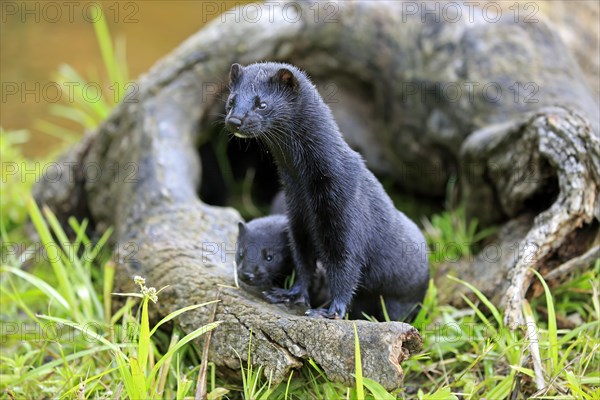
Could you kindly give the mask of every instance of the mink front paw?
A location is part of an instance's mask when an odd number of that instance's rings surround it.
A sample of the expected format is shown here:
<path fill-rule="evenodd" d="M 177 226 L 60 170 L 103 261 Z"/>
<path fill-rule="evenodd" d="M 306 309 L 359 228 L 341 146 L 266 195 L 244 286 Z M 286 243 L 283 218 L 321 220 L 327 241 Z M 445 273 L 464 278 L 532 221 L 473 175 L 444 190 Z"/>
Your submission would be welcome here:
<path fill-rule="evenodd" d="M 298 291 L 293 288 L 291 289 L 274 288 L 270 290 L 263 292 L 263 295 L 268 302 L 273 303 L 281 303 L 309 305 L 306 297 L 302 293 Z"/>
<path fill-rule="evenodd" d="M 329 309 L 323 308 L 320 308 L 316 309 L 310 309 L 305 312 L 305 315 L 310 317 L 317 318 L 338 319 L 340 319 L 340 317 L 337 313 L 333 312 L 332 314 Z"/>

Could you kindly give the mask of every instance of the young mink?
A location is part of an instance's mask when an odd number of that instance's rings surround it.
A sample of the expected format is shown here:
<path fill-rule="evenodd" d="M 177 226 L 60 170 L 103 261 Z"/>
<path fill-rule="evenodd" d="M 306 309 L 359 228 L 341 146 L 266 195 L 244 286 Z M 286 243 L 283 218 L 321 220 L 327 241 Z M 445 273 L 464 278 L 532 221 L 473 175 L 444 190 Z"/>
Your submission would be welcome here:
<path fill-rule="evenodd" d="M 308 309 L 307 315 L 343 319 L 348 310 L 351 318 L 362 318 L 362 312 L 382 320 L 381 296 L 391 320 L 407 319 L 415 314 L 426 293 L 429 279 L 426 242 L 418 227 L 395 207 L 380 183 L 366 167 L 362 157 L 344 141 L 330 110 L 306 75 L 293 65 L 267 62 L 242 66 L 233 63 L 230 72 L 230 93 L 226 107 L 225 126 L 237 137 L 260 140 L 273 155 L 285 195 L 292 255 L 297 279 L 291 289 L 274 288 L 265 294 L 268 301 L 275 303 L 290 302 L 309 304 L 309 288 L 317 259 L 322 262 L 328 277 L 331 303 L 328 309 Z"/>
<path fill-rule="evenodd" d="M 236 260 L 237 274 L 241 281 L 251 286 L 266 290 L 284 286 L 285 279 L 293 273 L 293 261 L 291 253 L 288 234 L 289 228 L 287 217 L 283 215 L 272 215 L 255 219 L 246 224 L 241 221 L 238 225 L 239 230 L 238 234 Z M 311 304 L 321 306 L 329 303 L 329 297 L 325 272 L 321 264 L 317 263 L 316 271 L 311 282 L 310 295 Z"/>
<path fill-rule="evenodd" d="M 293 271 L 293 264 L 288 236 L 288 219 L 283 215 L 273 215 L 268 217 L 258 218 L 246 224 L 242 222 L 238 223 L 239 228 L 237 246 L 236 261 L 238 277 L 246 284 L 263 289 L 271 289 L 275 287 L 283 287 L 285 280 Z"/>

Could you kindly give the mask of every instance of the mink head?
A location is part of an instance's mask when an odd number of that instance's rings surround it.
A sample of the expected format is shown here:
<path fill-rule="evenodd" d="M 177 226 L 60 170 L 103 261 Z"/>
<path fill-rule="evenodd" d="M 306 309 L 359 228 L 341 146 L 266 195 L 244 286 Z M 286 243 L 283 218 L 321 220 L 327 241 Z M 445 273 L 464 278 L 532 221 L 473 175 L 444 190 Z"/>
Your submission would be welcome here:
<path fill-rule="evenodd" d="M 236 256 L 237 272 L 239 278 L 246 284 L 263 288 L 271 288 L 275 282 L 279 281 L 292 272 L 291 256 L 288 244 L 287 231 L 287 219 L 281 217 L 286 223 L 279 223 L 279 215 L 255 220 L 247 224 L 240 222 Z"/>
<path fill-rule="evenodd" d="M 301 82 L 307 78 L 294 66 L 281 63 L 258 63 L 243 67 L 238 64 L 232 64 L 230 72 L 230 94 L 227 100 L 225 123 L 229 131 L 238 137 L 247 138 L 255 138 L 267 141 L 277 140 L 276 136 L 288 131 L 294 117 L 298 112 L 299 95 Z"/>

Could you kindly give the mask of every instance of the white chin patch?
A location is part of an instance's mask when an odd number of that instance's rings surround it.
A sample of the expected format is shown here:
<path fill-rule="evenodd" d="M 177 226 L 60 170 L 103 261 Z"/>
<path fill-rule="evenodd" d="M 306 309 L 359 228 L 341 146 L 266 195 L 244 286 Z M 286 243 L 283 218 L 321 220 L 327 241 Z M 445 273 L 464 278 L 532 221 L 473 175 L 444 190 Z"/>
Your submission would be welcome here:
<path fill-rule="evenodd" d="M 245 135 L 239 132 L 234 132 L 234 136 L 238 137 L 239 138 L 249 138 L 250 136 Z"/>

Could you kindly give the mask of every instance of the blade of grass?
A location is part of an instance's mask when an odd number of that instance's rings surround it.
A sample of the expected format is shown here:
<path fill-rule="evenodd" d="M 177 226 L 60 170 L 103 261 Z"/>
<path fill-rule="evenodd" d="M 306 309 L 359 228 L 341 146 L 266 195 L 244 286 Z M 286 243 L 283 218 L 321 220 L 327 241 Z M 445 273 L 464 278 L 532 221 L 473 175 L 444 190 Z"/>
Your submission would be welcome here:
<path fill-rule="evenodd" d="M 287 381 L 285 390 L 284 399 L 287 400 L 288 398 L 289 390 L 291 381 L 293 374 L 293 372 L 295 371 L 291 370 Z"/>
<path fill-rule="evenodd" d="M 60 399 L 63 399 L 67 397 L 75 391 L 78 390 L 81 384 L 86 385 L 91 382 L 93 382 L 97 380 L 118 370 L 118 367 L 113 367 L 113 368 L 105 370 L 102 372 L 91 377 L 87 378 L 71 388 L 65 392 L 61 395 Z"/>
<path fill-rule="evenodd" d="M 356 390 L 357 400 L 364 400 L 365 396 L 364 392 L 364 388 L 362 372 L 362 366 L 360 350 L 360 344 L 356 324 L 353 324 L 354 331 L 355 357 L 355 368 Z"/>
<path fill-rule="evenodd" d="M 496 336 L 498 331 L 485 316 L 481 310 L 466 296 L 462 295 L 462 299 L 471 307 L 477 316 L 485 326 L 492 329 L 493 331 L 493 335 Z"/>
<path fill-rule="evenodd" d="M 558 344 L 557 325 L 553 297 L 543 277 L 535 270 L 531 268 L 531 270 L 538 278 L 543 286 L 547 305 L 548 319 L 548 336 L 551 365 L 551 370 L 554 374 L 558 366 Z"/>
<path fill-rule="evenodd" d="M 62 114 L 66 118 L 73 119 L 76 123 L 78 119 L 84 121 L 86 127 L 91 128 L 96 126 L 107 117 L 112 107 L 107 104 L 105 100 L 105 96 L 101 96 L 98 101 L 89 101 L 88 94 L 85 90 L 75 90 L 73 93 L 73 100 L 69 106 L 57 104 L 53 104 L 50 109 L 52 113 Z M 90 81 L 86 80 L 76 71 L 70 66 L 66 64 L 61 64 L 59 70 L 57 80 L 63 84 L 68 82 L 72 85 L 78 84 L 76 87 L 85 88 L 90 86 Z M 97 82 L 100 80 L 92 78 L 91 82 Z M 70 114 L 69 109 L 73 110 L 75 114 Z"/>
<path fill-rule="evenodd" d="M 63 364 L 63 359 L 57 359 L 41 365 L 40 367 L 28 371 L 28 372 L 17 377 L 15 381 L 8 383 L 14 386 L 21 384 L 24 382 L 29 381 L 35 378 L 40 379 L 43 375 L 47 374 L 52 370 Z M 72 361 L 96 354 L 103 351 L 111 350 L 110 346 L 100 346 L 93 348 L 80 351 L 69 355 L 65 357 L 65 361 L 69 362 Z"/>
<path fill-rule="evenodd" d="M 371 393 L 375 399 L 380 400 L 394 400 L 397 398 L 391 394 L 380 384 L 368 378 L 364 377 L 363 379 L 363 383 Z"/>
<path fill-rule="evenodd" d="M 58 253 L 58 247 L 53 239 L 49 229 L 35 201 L 30 197 L 28 204 L 28 208 L 31 219 L 39 235 L 43 245 L 46 250 L 49 259 L 60 288 L 61 293 L 69 305 L 69 310 L 73 315 L 75 320 L 81 320 L 81 315 L 75 299 L 76 297 L 72 286 L 69 281 L 65 267 Z"/>
<path fill-rule="evenodd" d="M 212 337 L 212 331 L 207 333 L 206 339 L 205 339 L 202 350 L 201 362 L 196 383 L 196 388 L 195 399 L 200 400 L 207 398 L 207 375 L 209 359 L 208 355 L 209 351 L 210 342 Z M 216 317 L 217 303 L 216 305 L 216 301 L 213 305 L 210 316 L 208 322 L 214 322 Z M 220 296 L 220 290 L 218 291 L 217 298 Z"/>
<path fill-rule="evenodd" d="M 220 300 L 211 301 L 199 304 L 188 306 L 175 311 L 169 314 L 158 322 L 153 328 L 150 332 L 151 337 L 158 329 L 162 325 L 170 321 L 185 312 L 201 307 L 219 302 Z"/>
<path fill-rule="evenodd" d="M 96 333 L 91 331 L 89 328 L 84 325 L 77 323 L 61 318 L 38 314 L 37 317 L 43 319 L 59 323 L 64 325 L 69 326 L 82 332 L 87 336 L 85 337 L 91 337 L 103 344 L 110 347 L 111 350 L 117 354 L 121 354 L 126 360 L 128 359 L 126 356 L 119 348 L 116 344 L 112 343 L 103 337 Z"/>
<path fill-rule="evenodd" d="M 101 316 L 103 310 L 95 290 L 92 284 L 90 276 L 85 270 L 73 248 L 67 236 L 55 215 L 47 206 L 43 206 L 43 213 L 51 228 L 58 239 L 61 245 L 65 259 L 65 264 L 74 267 L 75 273 L 69 274 L 71 286 L 82 288 L 88 292 L 84 295 L 78 293 L 79 304 L 83 305 L 82 309 L 86 311 L 85 315 L 88 320 L 94 319 L 94 316 Z M 90 301 L 94 306 L 96 314 L 92 311 Z"/>
<path fill-rule="evenodd" d="M 509 396 L 513 381 L 515 372 L 514 370 L 511 370 L 510 374 L 502 379 L 496 386 L 496 387 L 481 397 L 483 398 L 499 400 L 507 398 Z"/>
<path fill-rule="evenodd" d="M 112 260 L 110 260 L 104 264 L 103 292 L 104 314 L 104 319 L 107 326 L 110 326 L 112 315 L 112 298 L 111 293 L 113 289 L 116 266 Z"/>
<path fill-rule="evenodd" d="M 456 400 L 459 398 L 455 395 L 453 395 L 450 387 L 442 387 L 438 389 L 433 393 L 429 394 L 423 396 L 423 399 L 430 400 Z M 489 398 L 492 399 L 494 398 Z"/>
<path fill-rule="evenodd" d="M 6 232 L 5 222 L 4 218 L 0 218 L 0 236 L 2 240 L 2 243 L 8 243 L 10 242 L 7 231 Z M 4 260 L 10 264 L 15 265 L 16 265 L 20 264 L 18 258 L 11 252 L 7 252 L 2 255 L 3 259 Z M 4 177 L 2 174 L 2 179 L 4 179 Z"/>
<path fill-rule="evenodd" d="M 54 104 L 50 106 L 50 112 L 54 115 L 58 117 L 64 118 L 79 124 L 83 126 L 87 129 L 93 129 L 97 124 L 97 120 L 84 111 L 73 107 L 59 104 Z M 85 105 L 85 100 L 79 100 L 78 102 Z"/>
<path fill-rule="evenodd" d="M 583 331 L 592 328 L 596 327 L 597 329 L 600 328 L 600 322 L 599 320 L 585 323 L 575 328 L 567 333 L 562 337 L 558 343 L 561 348 L 563 346 L 575 337 L 581 335 Z"/>
<path fill-rule="evenodd" d="M 472 285 L 465 281 L 459 279 L 452 276 L 448 276 L 449 279 L 459 283 L 465 286 L 471 290 L 490 311 L 494 317 L 494 318 L 498 324 L 498 328 L 503 326 L 503 320 L 500 313 L 496 307 L 490 302 L 484 294 Z"/>
<path fill-rule="evenodd" d="M 68 221 L 70 226 L 76 234 L 76 237 L 72 244 L 74 254 L 79 254 L 79 250 L 81 245 L 83 241 L 86 236 L 85 230 L 87 229 L 88 224 L 88 220 L 86 219 L 83 220 L 81 225 L 75 226 L 71 224 L 71 220 L 76 220 L 71 216 Z M 90 273 L 87 270 L 86 273 Z"/>
<path fill-rule="evenodd" d="M 434 283 L 433 279 L 430 279 L 427 293 L 422 306 L 419 312 L 413 321 L 412 325 L 420 331 L 426 328 L 429 321 L 428 316 L 437 304 L 437 289 Z"/>
<path fill-rule="evenodd" d="M 315 377 L 313 371 L 309 368 L 307 369 L 309 376 L 309 380 L 312 385 L 314 391 L 315 391 L 317 398 L 323 398 L 323 395 L 318 384 L 317 380 L 321 375 L 322 377 L 322 372 L 312 358 L 309 358 L 308 362 L 309 362 L 310 367 L 311 367 L 320 375 L 317 377 Z"/>
<path fill-rule="evenodd" d="M 245 385 L 248 389 L 248 393 L 245 393 L 248 398 L 253 398 L 255 391 L 255 386 L 256 382 L 253 378 L 253 366 L 251 361 L 252 359 L 251 355 L 252 345 L 253 334 L 252 329 L 250 329 L 248 349 L 247 352 L 247 363 L 248 367 L 246 372 L 247 376 L 247 380 L 248 382 L 247 386 Z M 240 363 L 242 362 L 240 358 Z"/>
<path fill-rule="evenodd" d="M 126 42 L 124 37 L 117 37 L 115 40 L 115 53 L 116 65 L 115 67 L 119 69 L 120 73 L 120 84 L 126 84 L 129 79 L 128 73 L 129 69 L 127 61 L 126 50 Z M 117 100 L 117 102 L 121 102 L 124 92 Z M 121 91 L 118 93 L 122 93 Z"/>
<path fill-rule="evenodd" d="M 509 367 L 514 370 L 530 377 L 533 378 L 535 377 L 535 372 L 532 370 L 528 368 L 511 365 Z"/>
<path fill-rule="evenodd" d="M 154 366 L 151 371 L 150 375 L 147 380 L 147 382 L 152 382 L 154 379 L 161 365 L 170 357 L 182 347 L 186 344 L 220 325 L 222 321 L 217 321 L 203 326 L 197 329 L 183 337 L 173 348 L 168 350 Z"/>
<path fill-rule="evenodd" d="M 80 224 L 75 218 L 71 217 L 68 220 L 69 226 L 76 232 L 80 232 L 81 234 L 81 241 L 83 245 L 87 247 L 91 245 L 91 242 L 87 235 L 85 231 L 87 224 L 87 219 L 85 220 Z"/>
<path fill-rule="evenodd" d="M 384 321 L 389 322 L 390 322 L 390 318 L 386 308 L 385 303 L 383 296 L 380 296 L 380 300 L 382 308 L 383 313 Z"/>
<path fill-rule="evenodd" d="M 7 266 L 1 266 L 0 271 L 10 273 L 19 277 L 25 280 L 45 294 L 51 299 L 55 299 L 68 313 L 69 310 L 69 306 L 66 300 L 51 286 L 43 280 L 34 275 L 22 270 L 21 269 Z"/>
<path fill-rule="evenodd" d="M 8 292 L 3 286 L 2 288 L 2 292 L 0 292 L 0 295 L 7 296 L 16 303 L 22 310 L 24 312 L 35 322 L 39 323 L 39 321 L 34 313 L 27 305 L 23 300 L 21 295 L 10 278 L 7 279 L 12 290 L 12 293 Z"/>
<path fill-rule="evenodd" d="M 111 83 L 120 83 L 124 82 L 121 72 L 117 66 L 116 60 L 110 33 L 109 32 L 104 14 L 102 11 L 97 21 L 93 24 L 97 39 L 101 52 L 104 64 Z"/>
<path fill-rule="evenodd" d="M 567 385 L 571 390 L 572 394 L 577 398 L 582 399 L 591 399 L 593 398 L 582 390 L 581 385 L 574 373 L 570 371 L 566 370 L 565 372 L 567 377 L 568 385 Z"/>
<path fill-rule="evenodd" d="M 488 341 L 485 346 L 482 352 L 472 361 L 470 365 L 461 372 L 459 376 L 455 378 L 455 381 L 458 382 L 470 371 L 496 347 L 494 342 Z"/>
<path fill-rule="evenodd" d="M 120 308 L 112 317 L 110 320 L 110 322 L 109 326 L 114 326 L 118 320 L 119 320 L 131 310 L 136 303 L 136 302 L 137 301 L 132 298 L 128 298 L 126 301 L 125 305 Z"/>
<path fill-rule="evenodd" d="M 116 360 L 117 366 L 119 370 L 120 377 L 122 381 L 126 391 L 131 399 L 138 398 L 142 399 L 147 396 L 139 396 L 132 376 L 130 368 L 132 368 L 128 364 L 129 360 L 125 358 L 125 356 L 117 353 Z"/>
<path fill-rule="evenodd" d="M 81 133 L 43 120 L 36 120 L 33 125 L 35 129 L 55 138 L 59 139 L 68 143 L 74 143 L 81 138 Z"/>
<path fill-rule="evenodd" d="M 134 394 L 129 397 L 135 399 L 141 399 L 148 398 L 148 394 L 146 392 L 146 382 L 144 372 L 140 364 L 136 358 L 130 358 L 130 364 L 132 381 L 133 385 Z"/>
<path fill-rule="evenodd" d="M 148 360 L 148 353 L 150 349 L 150 335 L 149 324 L 148 305 L 149 297 L 144 297 L 142 305 L 139 340 L 138 345 L 138 359 L 137 363 L 143 374 L 145 373 Z"/>
<path fill-rule="evenodd" d="M 97 258 L 99 253 L 106 243 L 113 232 L 113 228 L 109 227 L 102 235 L 98 240 L 96 244 L 88 254 L 86 254 L 84 261 L 84 265 L 86 269 L 89 269 L 92 261 Z"/>

